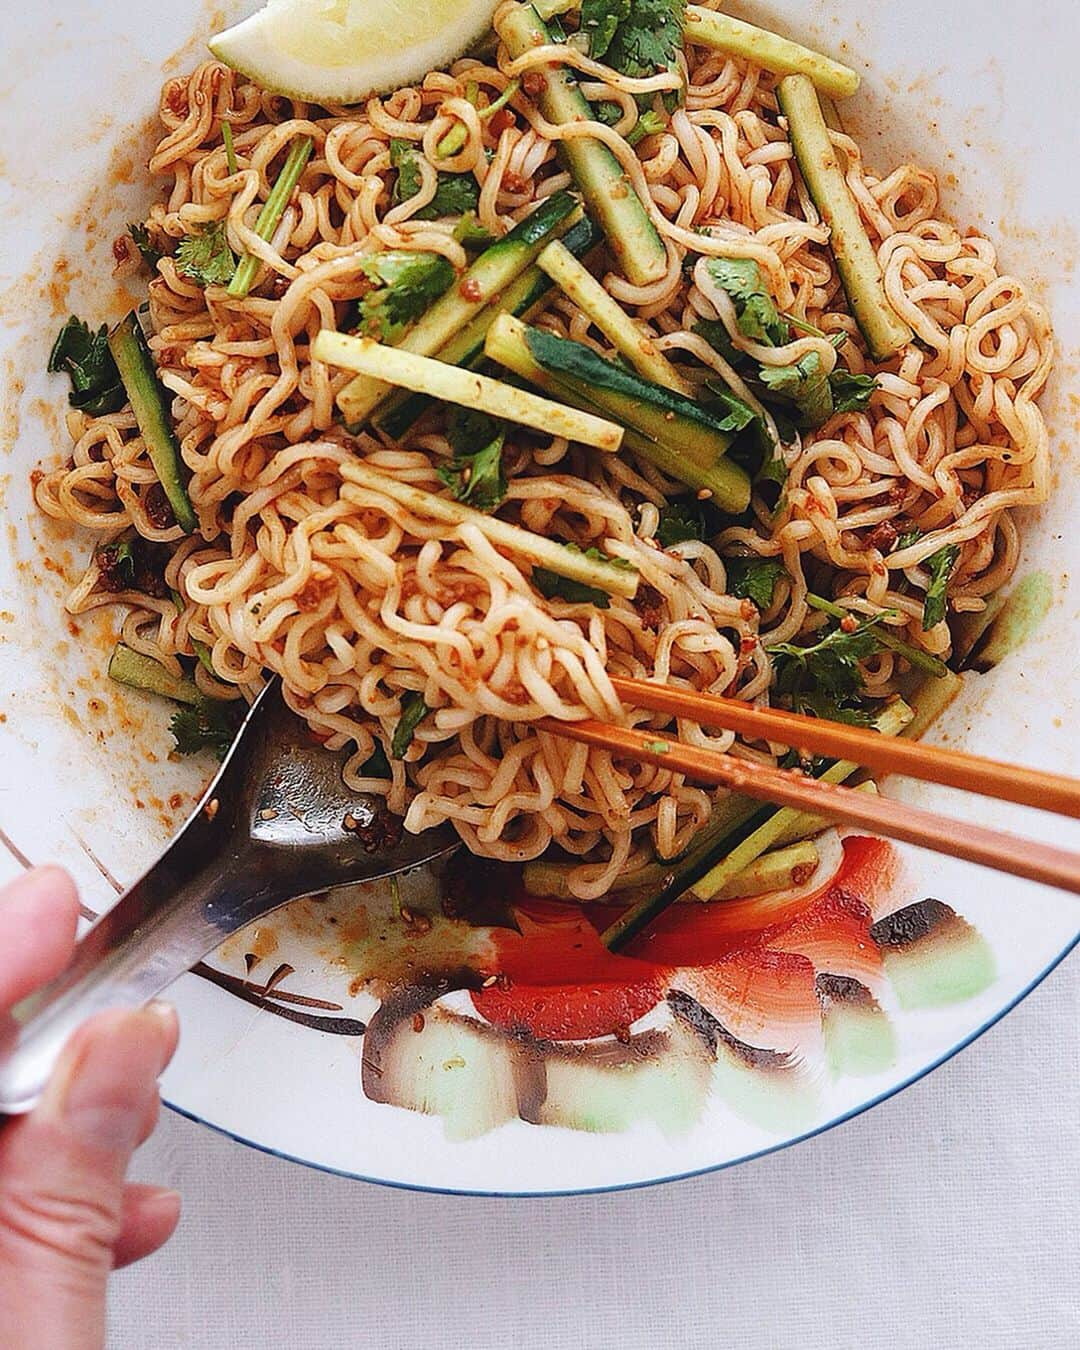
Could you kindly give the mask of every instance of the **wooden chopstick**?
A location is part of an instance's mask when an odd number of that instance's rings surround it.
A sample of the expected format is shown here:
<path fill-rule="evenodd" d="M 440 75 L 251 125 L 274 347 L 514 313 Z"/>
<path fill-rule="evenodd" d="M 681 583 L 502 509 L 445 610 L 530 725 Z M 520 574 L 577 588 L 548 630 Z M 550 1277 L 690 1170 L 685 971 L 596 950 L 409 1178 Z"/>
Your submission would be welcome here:
<path fill-rule="evenodd" d="M 1080 819 L 1080 780 L 949 749 L 881 735 L 874 731 L 776 709 L 759 708 L 742 701 L 636 679 L 612 677 L 612 684 L 624 704 L 681 717 L 704 726 L 724 727 L 746 737 L 768 740 L 814 753 L 849 760 L 880 773 L 895 773 Z"/>
<path fill-rule="evenodd" d="M 663 733 L 641 731 L 589 720 L 566 722 L 548 718 L 536 724 L 541 730 L 609 750 L 624 758 L 644 760 L 686 775 L 697 782 L 720 785 L 759 800 L 807 811 L 837 823 L 853 825 L 890 838 L 1080 894 L 1080 855 L 1001 831 L 945 817 L 881 796 L 866 795 L 791 771 L 764 766 L 704 747 L 689 746 Z"/>

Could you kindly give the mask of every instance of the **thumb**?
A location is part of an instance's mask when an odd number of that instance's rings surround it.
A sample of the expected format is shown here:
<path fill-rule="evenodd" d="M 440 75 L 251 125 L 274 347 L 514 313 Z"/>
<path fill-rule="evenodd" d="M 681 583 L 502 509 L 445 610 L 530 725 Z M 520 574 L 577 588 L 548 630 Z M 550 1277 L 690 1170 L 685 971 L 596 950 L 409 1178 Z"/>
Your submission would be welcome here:
<path fill-rule="evenodd" d="M 132 1155 L 157 1107 L 157 1077 L 172 1056 L 178 1034 L 173 1010 L 153 1005 L 138 1012 L 109 1012 L 96 1017 L 72 1036 L 38 1107 L 30 1115 L 7 1125 L 0 1136 L 0 1281 L 11 1282 L 0 1301 L 0 1341 L 1 1345 L 96 1347 L 104 1342 L 104 1288 L 123 1223 L 124 1177 Z"/>

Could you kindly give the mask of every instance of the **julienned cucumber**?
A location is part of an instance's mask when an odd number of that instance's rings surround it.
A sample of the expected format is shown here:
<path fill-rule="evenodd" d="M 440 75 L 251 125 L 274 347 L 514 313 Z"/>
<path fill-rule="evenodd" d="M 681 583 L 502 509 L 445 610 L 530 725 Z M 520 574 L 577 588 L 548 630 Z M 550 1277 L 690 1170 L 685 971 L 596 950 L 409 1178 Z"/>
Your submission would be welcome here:
<path fill-rule="evenodd" d="M 806 75 L 789 75 L 780 82 L 777 92 L 780 108 L 787 120 L 788 135 L 806 187 L 830 232 L 830 245 L 850 308 L 875 360 L 887 360 L 914 338 L 911 329 L 894 311 L 886 298 L 881 269 L 873 246 L 860 217 L 858 208 L 849 190 L 825 122 L 813 82 Z"/>
<path fill-rule="evenodd" d="M 620 950 L 661 912 L 682 895 L 692 890 L 699 899 L 709 899 L 754 860 L 777 845 L 779 841 L 791 842 L 790 830 L 801 813 L 791 808 L 752 804 L 755 808 L 733 828 L 719 834 L 713 825 L 706 827 L 699 842 L 679 861 L 665 870 L 663 882 L 655 893 L 629 910 L 604 932 L 601 938 L 610 950 Z M 895 699 L 882 710 L 873 725 L 883 735 L 897 736 L 911 720 L 911 710 L 901 699 Z M 858 766 L 848 761 L 821 761 L 813 776 L 834 783 L 842 782 L 856 772 Z M 737 797 L 724 803 L 726 811 L 739 810 L 745 800 Z"/>
<path fill-rule="evenodd" d="M 560 150 L 585 200 L 587 208 L 604 231 L 613 256 L 628 279 L 635 285 L 649 285 L 665 274 L 667 259 L 665 247 L 636 191 L 628 183 L 624 170 L 606 145 L 588 136 L 564 140 Z M 591 120 L 594 116 L 571 71 L 564 67 L 552 65 L 543 69 L 544 87 L 537 100 L 546 120 L 559 125 Z M 498 31 L 513 60 L 534 48 L 554 41 L 541 18 L 531 5 L 523 4 L 508 8 L 499 18 Z"/>
<path fill-rule="evenodd" d="M 188 678 L 174 676 L 158 661 L 119 642 L 114 650 L 108 668 L 108 676 L 116 682 L 188 705 L 197 705 L 202 701 L 202 697 L 194 681 Z"/>
<path fill-rule="evenodd" d="M 689 5 L 684 30 L 687 41 L 747 60 L 776 74 L 802 73 L 810 77 L 819 90 L 831 96 L 842 98 L 855 94 L 861 79 L 854 70 L 796 42 L 728 15 L 709 10 L 697 5 Z"/>
<path fill-rule="evenodd" d="M 440 350 L 531 265 L 545 245 L 573 224 L 573 214 L 581 209 L 574 195 L 560 191 L 542 201 L 533 212 L 482 253 L 460 278 L 459 282 L 437 300 L 396 345 L 417 355 L 432 356 Z M 368 419 L 376 406 L 391 392 L 391 385 L 367 376 L 358 376 L 339 393 L 337 403 L 350 427 L 357 427 Z"/>
<path fill-rule="evenodd" d="M 692 401 L 610 364 L 579 343 L 542 334 L 503 314 L 491 325 L 485 346 L 487 356 L 565 402 L 620 423 L 625 429 L 624 444 L 668 475 L 697 490 L 708 492 L 719 509 L 736 515 L 749 504 L 750 484 L 744 471 L 724 458 L 731 439 L 726 432 L 719 431 L 710 417 Z M 560 361 L 557 371 L 541 363 L 550 354 L 548 340 L 576 350 Z M 574 374 L 567 374 L 563 367 L 574 369 Z"/>
<path fill-rule="evenodd" d="M 489 327 L 499 313 L 507 313 L 528 320 L 547 301 L 555 284 L 537 265 L 527 269 L 434 355 L 444 363 L 475 369 L 485 361 L 484 344 Z M 423 394 L 403 392 L 390 397 L 374 420 L 380 430 L 394 439 L 400 439 L 434 401 Z M 600 240 L 599 232 L 587 216 L 583 216 L 562 235 L 561 244 L 577 258 L 588 252 Z"/>
<path fill-rule="evenodd" d="M 199 524 L 186 488 L 189 475 L 181 457 L 179 444 L 171 423 L 165 394 L 159 381 L 152 357 L 136 313 L 132 311 L 109 335 L 109 346 L 154 468 L 178 524 L 188 534 L 193 533 Z"/>

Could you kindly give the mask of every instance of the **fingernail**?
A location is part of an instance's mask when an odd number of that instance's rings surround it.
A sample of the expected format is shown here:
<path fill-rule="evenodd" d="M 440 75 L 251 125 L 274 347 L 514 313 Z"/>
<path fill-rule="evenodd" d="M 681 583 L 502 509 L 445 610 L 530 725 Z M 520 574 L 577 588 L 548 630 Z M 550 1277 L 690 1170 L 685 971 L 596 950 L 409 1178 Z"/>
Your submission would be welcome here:
<path fill-rule="evenodd" d="M 179 1020 L 174 1006 L 162 1000 L 153 1000 L 145 1006 L 143 1011 L 153 1017 L 157 1022 L 161 1031 L 163 1042 L 163 1053 L 159 1068 L 159 1073 L 163 1071 L 171 1060 L 176 1048 L 179 1036 Z"/>
<path fill-rule="evenodd" d="M 90 1147 L 116 1152 L 129 1152 L 136 1146 L 151 1093 L 156 1091 L 156 1078 L 172 1047 L 162 1014 L 146 1010 L 101 1015 L 82 1032 L 63 1057 L 39 1108 Z"/>
<path fill-rule="evenodd" d="M 154 1187 L 144 1192 L 140 1197 L 140 1208 L 144 1210 L 150 1208 L 168 1213 L 173 1213 L 179 1210 L 181 1203 L 181 1195 L 179 1191 L 165 1187 Z"/>

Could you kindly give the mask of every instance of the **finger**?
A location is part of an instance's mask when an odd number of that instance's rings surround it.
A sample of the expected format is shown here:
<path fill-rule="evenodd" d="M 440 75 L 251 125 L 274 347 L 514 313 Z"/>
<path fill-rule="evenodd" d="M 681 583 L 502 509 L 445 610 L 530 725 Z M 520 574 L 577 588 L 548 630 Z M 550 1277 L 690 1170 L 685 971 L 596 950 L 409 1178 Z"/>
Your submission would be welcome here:
<path fill-rule="evenodd" d="M 64 870 L 49 866 L 30 870 L 0 891 L 0 953 L 4 954 L 0 968 L 0 1008 L 9 1008 L 66 967 L 72 953 L 78 917 L 78 901 L 74 883 Z"/>
<path fill-rule="evenodd" d="M 153 1005 L 138 1012 L 112 1012 L 99 1015 L 73 1035 L 36 1110 L 0 1131 L 0 1230 L 7 1259 L 20 1271 L 20 1291 L 47 1321 L 52 1340 L 43 1334 L 41 1344 L 65 1345 L 68 1328 L 90 1321 L 95 1335 L 106 1281 L 122 1231 L 124 1174 L 158 1094 L 157 1078 L 176 1044 L 176 1018 L 172 1010 Z"/>
<path fill-rule="evenodd" d="M 130 1182 L 124 1189 L 122 1203 L 120 1233 L 113 1250 L 113 1268 L 126 1266 L 155 1252 L 171 1237 L 179 1221 L 181 1200 L 179 1193 L 171 1189 Z"/>

